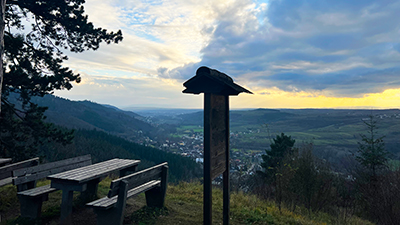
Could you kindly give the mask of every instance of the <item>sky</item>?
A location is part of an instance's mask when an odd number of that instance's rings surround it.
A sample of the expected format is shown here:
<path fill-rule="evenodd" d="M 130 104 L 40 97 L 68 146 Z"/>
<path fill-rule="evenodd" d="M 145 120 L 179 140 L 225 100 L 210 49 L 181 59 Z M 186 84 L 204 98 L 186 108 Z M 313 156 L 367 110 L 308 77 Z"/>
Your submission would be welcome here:
<path fill-rule="evenodd" d="M 101 45 L 100 49 L 77 54 L 68 52 L 69 60 L 64 64 L 82 76 L 82 82 L 69 91 L 56 91 L 56 95 L 73 100 L 89 100 L 121 107 L 203 108 L 203 95 L 182 94 L 184 82 L 195 75 L 197 68 L 205 66 L 218 70 L 232 77 L 234 82 L 254 92 L 230 97 L 231 108 L 400 108 L 400 0 L 390 0 L 216 0 L 86 0 L 85 11 L 95 26 L 114 31 L 122 30 L 124 39 L 120 44 Z"/>

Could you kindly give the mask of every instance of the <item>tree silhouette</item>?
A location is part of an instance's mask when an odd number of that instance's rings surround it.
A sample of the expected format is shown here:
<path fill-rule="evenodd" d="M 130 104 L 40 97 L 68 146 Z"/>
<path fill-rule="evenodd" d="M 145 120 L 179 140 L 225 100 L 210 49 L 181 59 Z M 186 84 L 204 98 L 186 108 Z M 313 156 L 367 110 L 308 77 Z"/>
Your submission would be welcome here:
<path fill-rule="evenodd" d="M 368 119 L 363 121 L 366 126 L 367 126 L 367 130 L 368 134 L 360 134 L 361 138 L 362 138 L 361 142 L 358 142 L 358 149 L 356 159 L 359 163 L 371 173 L 371 178 L 376 179 L 379 170 L 387 167 L 388 158 L 389 154 L 388 151 L 386 151 L 383 140 L 384 136 L 377 137 L 377 120 L 371 114 Z"/>
<path fill-rule="evenodd" d="M 54 90 L 71 89 L 72 83 L 80 81 L 80 76 L 61 64 L 69 58 L 60 50 L 67 50 L 78 53 L 87 50 L 97 50 L 102 42 L 111 43 L 117 43 L 123 39 L 121 31 L 114 33 L 101 28 L 96 28 L 88 20 L 88 16 L 84 14 L 84 0 L 8 0 L 5 9 L 5 27 L 4 38 L 5 46 L 3 58 L 4 62 L 3 67 L 4 77 L 1 98 L 0 149 L 0 156 L 10 156 L 17 160 L 30 157 L 36 153 L 38 145 L 45 141 L 52 140 L 64 143 L 70 143 L 72 135 L 71 131 L 64 132 L 48 123 L 43 122 L 45 108 L 31 102 L 31 97 L 36 96 L 42 97 L 47 94 L 51 94 Z"/>
<path fill-rule="evenodd" d="M 266 150 L 266 154 L 262 156 L 263 161 L 261 165 L 265 170 L 265 174 L 268 178 L 272 178 L 274 180 L 277 169 L 285 157 L 286 155 L 294 153 L 293 152 L 293 147 L 295 142 L 296 141 L 290 137 L 292 136 L 288 136 L 283 133 L 280 134 L 282 135 L 277 135 L 276 138 L 273 138 L 273 143 L 270 144 L 270 150 Z"/>

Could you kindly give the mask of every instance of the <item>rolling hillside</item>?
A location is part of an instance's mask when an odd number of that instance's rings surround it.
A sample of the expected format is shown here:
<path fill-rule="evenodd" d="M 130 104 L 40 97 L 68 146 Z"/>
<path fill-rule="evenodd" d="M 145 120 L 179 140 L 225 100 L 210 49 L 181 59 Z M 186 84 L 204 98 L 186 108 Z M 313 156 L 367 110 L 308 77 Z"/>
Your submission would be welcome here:
<path fill-rule="evenodd" d="M 49 107 L 45 114 L 48 122 L 51 122 L 64 127 L 76 129 L 94 129 L 102 131 L 134 141 L 141 136 L 151 136 L 157 132 L 158 128 L 157 128 L 142 120 L 144 118 L 137 114 L 129 111 L 124 111 L 115 107 L 102 105 L 89 101 L 72 101 L 54 96 L 48 95 L 42 98 L 34 98 L 33 101 L 41 106 Z"/>
<path fill-rule="evenodd" d="M 295 139 L 298 146 L 305 142 L 312 142 L 314 145 L 315 154 L 322 158 L 326 159 L 340 167 L 341 161 L 350 154 L 356 151 L 360 140 L 360 134 L 367 134 L 366 125 L 363 123 L 372 113 L 378 121 L 378 136 L 384 136 L 385 148 L 392 153 L 392 159 L 400 159 L 400 110 L 396 109 L 378 110 L 357 110 L 335 109 L 255 109 L 253 110 L 231 110 L 230 114 L 231 146 L 235 151 L 252 152 L 258 152 L 263 153 L 265 149 L 269 148 L 271 139 L 282 132 L 291 136 Z M 198 112 L 183 114 L 176 116 L 175 120 L 171 117 L 172 123 L 178 127 L 177 132 L 173 135 L 176 137 L 190 133 L 192 129 L 185 129 L 196 127 L 196 130 L 201 129 L 203 122 L 203 111 Z M 201 133 L 201 130 L 196 133 Z"/>

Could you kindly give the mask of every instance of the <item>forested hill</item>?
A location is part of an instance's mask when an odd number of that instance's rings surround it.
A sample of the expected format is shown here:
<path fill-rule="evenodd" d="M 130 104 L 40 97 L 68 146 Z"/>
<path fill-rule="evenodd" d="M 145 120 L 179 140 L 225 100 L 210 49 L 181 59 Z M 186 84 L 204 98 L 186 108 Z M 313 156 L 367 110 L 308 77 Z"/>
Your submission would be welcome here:
<path fill-rule="evenodd" d="M 47 117 L 47 121 L 64 127 L 76 129 L 95 129 L 119 136 L 131 140 L 135 140 L 140 136 L 144 135 L 147 136 L 157 133 L 158 128 L 155 127 L 141 120 L 142 117 L 132 112 L 120 110 L 115 107 L 105 106 L 89 101 L 72 101 L 51 95 L 48 95 L 42 98 L 34 98 L 33 101 L 41 106 L 45 106 L 49 109 L 44 113 Z"/>
<path fill-rule="evenodd" d="M 195 180 L 202 176 L 201 166 L 189 158 L 176 154 L 165 152 L 155 148 L 135 143 L 141 140 L 145 140 L 149 137 L 157 137 L 163 128 L 153 126 L 146 122 L 141 120 L 143 118 L 137 114 L 129 111 L 124 111 L 112 106 L 102 105 L 89 101 L 73 101 L 50 95 L 41 98 L 37 97 L 33 98 L 33 102 L 39 105 L 49 107 L 45 113 L 47 122 L 51 122 L 59 126 L 63 127 L 76 129 L 72 144 L 64 146 L 60 144 L 52 143 L 46 143 L 40 147 L 40 153 L 41 158 L 47 161 L 53 161 L 88 154 L 92 155 L 93 162 L 97 162 L 107 160 L 113 158 L 128 158 L 142 160 L 138 169 L 143 169 L 162 162 L 169 162 L 170 171 L 169 169 L 170 181 L 174 182 Z"/>
<path fill-rule="evenodd" d="M 199 164 L 188 158 L 175 154 L 166 152 L 150 147 L 148 147 L 131 142 L 119 137 L 105 133 L 105 132 L 93 130 L 77 130 L 72 144 L 64 146 L 57 144 L 48 144 L 42 147 L 40 153 L 42 157 L 49 161 L 54 161 L 63 159 L 87 154 L 91 154 L 94 163 L 114 158 L 141 159 L 141 162 L 138 169 L 143 169 L 159 163 L 165 162 L 169 162 L 169 181 L 174 182 L 196 180 L 202 176 L 202 170 Z"/>

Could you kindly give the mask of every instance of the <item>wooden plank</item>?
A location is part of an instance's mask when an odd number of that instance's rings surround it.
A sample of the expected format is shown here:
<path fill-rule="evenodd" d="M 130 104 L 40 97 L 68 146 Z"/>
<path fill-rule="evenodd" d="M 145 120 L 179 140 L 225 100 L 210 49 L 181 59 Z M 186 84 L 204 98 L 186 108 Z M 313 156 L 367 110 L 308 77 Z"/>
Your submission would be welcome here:
<path fill-rule="evenodd" d="M 211 94 L 210 97 L 210 109 L 211 113 L 210 122 L 210 142 L 210 155 L 211 177 L 211 181 L 217 177 L 225 171 L 226 167 L 226 140 L 227 131 L 226 128 L 226 111 L 229 111 L 229 108 L 225 108 L 227 107 L 226 100 L 227 102 L 227 96 Z"/>
<path fill-rule="evenodd" d="M 158 175 L 161 173 L 162 169 L 163 166 L 167 166 L 168 164 L 169 163 L 165 162 L 155 166 L 139 171 L 133 174 L 128 175 L 115 180 L 111 182 L 110 188 L 112 189 L 118 186 L 119 185 L 119 181 L 123 180 L 127 180 L 128 182 L 135 183 L 136 178 L 137 179 L 139 179 L 142 177 L 150 176 L 150 177 Z"/>
<path fill-rule="evenodd" d="M 204 95 L 204 155 L 203 153 L 204 159 L 204 164 L 203 168 L 204 178 L 203 203 L 203 225 L 212 225 L 212 189 L 211 180 L 212 182 L 211 175 L 211 137 L 212 139 L 211 132 L 211 104 L 212 94 L 206 92 Z"/>
<path fill-rule="evenodd" d="M 10 158 L 0 158 L 0 166 L 2 166 L 12 161 L 12 159 Z"/>
<path fill-rule="evenodd" d="M 87 167 L 83 169 L 74 171 L 70 171 L 68 179 L 79 180 L 84 179 L 88 176 L 92 177 L 93 175 L 105 173 L 109 173 L 109 171 L 114 170 L 116 169 L 121 170 L 127 166 L 132 164 L 132 161 L 128 161 L 120 159 L 118 160 L 113 160 L 112 162 L 106 163 L 101 163 L 98 165 L 91 167 Z"/>
<path fill-rule="evenodd" d="M 0 187 L 4 186 L 8 184 L 12 184 L 12 177 L 10 177 L 0 180 Z"/>
<path fill-rule="evenodd" d="M 230 97 L 226 96 L 226 102 L 225 100 L 226 108 L 225 122 L 226 130 L 226 134 L 225 139 L 226 137 L 225 145 L 227 150 L 225 155 L 226 159 L 225 161 L 226 165 L 225 164 L 226 169 L 223 173 L 223 225 L 229 225 L 230 217 L 230 177 L 229 179 L 230 173 L 230 155 L 229 148 L 230 150 L 229 143 L 230 145 L 229 118 L 229 98 Z"/>
<path fill-rule="evenodd" d="M 156 187 L 160 186 L 161 182 L 162 181 L 154 180 L 146 183 L 135 188 L 129 190 L 128 192 L 127 199 L 136 195 L 142 193 L 155 187 Z M 97 200 L 86 204 L 86 206 L 99 208 L 108 209 L 114 206 L 114 205 L 117 201 L 117 196 L 114 196 L 110 198 L 106 197 Z"/>
<path fill-rule="evenodd" d="M 67 159 L 49 163 L 43 164 L 37 166 L 20 169 L 13 171 L 13 176 L 15 177 L 22 176 L 28 174 L 38 173 L 44 171 L 60 167 L 68 166 L 68 165 L 81 163 L 82 162 L 90 162 L 89 164 L 85 164 L 87 165 L 91 164 L 91 155 L 89 154 L 90 155 L 86 155 Z"/>
<path fill-rule="evenodd" d="M 213 180 L 220 175 L 226 170 L 226 154 L 221 154 L 213 158 L 211 158 L 211 169 L 212 167 L 211 175 L 211 179 Z"/>
<path fill-rule="evenodd" d="M 104 171 L 117 166 L 126 164 L 127 163 L 123 161 L 125 160 L 117 159 L 113 159 L 111 160 L 110 160 L 94 164 L 85 167 L 67 171 L 65 172 L 56 174 L 48 177 L 50 179 L 54 179 L 75 180 L 79 180 L 81 176 L 86 176 L 87 174 L 100 173 Z"/>
<path fill-rule="evenodd" d="M 85 182 L 92 179 L 97 178 L 99 178 L 107 175 L 111 173 L 135 166 L 138 164 L 137 161 L 127 160 L 122 160 L 116 161 L 114 160 L 111 165 L 106 163 L 93 167 L 86 168 L 79 170 L 73 171 L 64 177 L 64 179 L 73 180 L 79 182 Z"/>
<path fill-rule="evenodd" d="M 103 177 L 111 173 L 131 167 L 135 166 L 140 163 L 140 160 L 130 160 L 114 159 L 103 162 L 72 170 L 48 176 L 47 178 L 51 180 L 55 180 L 66 181 L 71 182 L 84 183 L 90 180 Z"/>
<path fill-rule="evenodd" d="M 54 179 L 75 180 L 79 180 L 81 176 L 85 176 L 88 174 L 92 174 L 96 172 L 100 173 L 109 168 L 115 167 L 118 163 L 124 163 L 118 159 L 113 159 L 84 167 L 72 170 L 67 171 L 62 173 L 55 174 L 51 176 L 47 177 L 50 179 Z"/>
<path fill-rule="evenodd" d="M 35 166 L 39 164 L 39 158 L 37 157 L 35 158 L 34 158 L 19 162 L 0 167 L 0 179 L 6 178 L 8 177 L 12 177 L 12 171 L 26 167 Z"/>
<path fill-rule="evenodd" d="M 29 174 L 25 176 L 17 177 L 13 179 L 13 184 L 16 185 L 17 185 L 45 178 L 49 175 L 58 173 L 62 172 L 81 167 L 86 166 L 92 162 L 86 161 L 79 163 L 70 165 L 66 165 L 66 166 L 49 169 L 45 171 L 37 172 L 39 173 Z"/>
<path fill-rule="evenodd" d="M 120 182 L 123 180 L 127 181 L 129 185 L 129 189 L 131 189 L 137 186 L 147 182 L 151 180 L 157 179 L 161 179 L 162 169 L 164 167 L 168 165 L 167 161 L 164 163 L 160 164 L 135 173 L 118 179 L 111 182 L 110 189 L 111 189 L 108 194 L 109 199 L 110 198 L 118 194 Z"/>
<path fill-rule="evenodd" d="M 41 195 L 46 194 L 53 192 L 57 190 L 56 188 L 51 188 L 49 183 L 49 185 L 42 186 L 35 188 L 20 192 L 16 193 L 19 195 L 22 195 L 30 197 L 36 197 Z"/>

